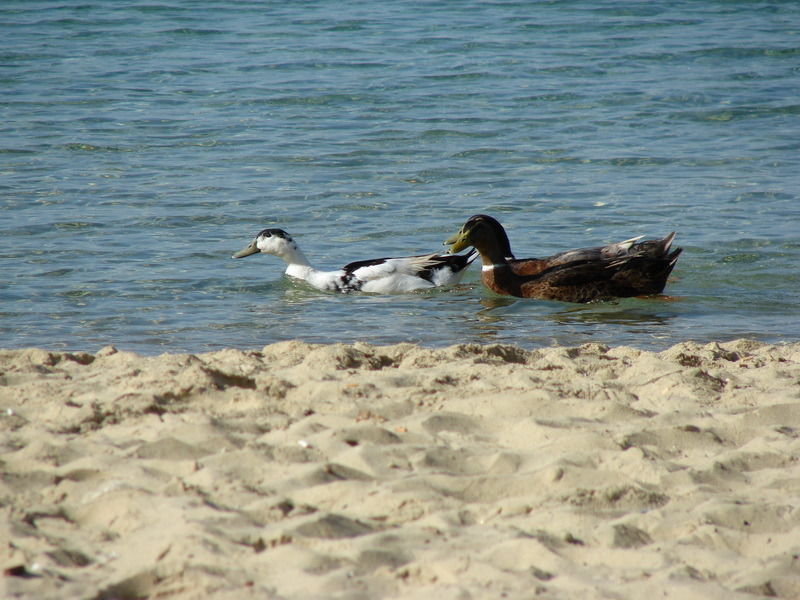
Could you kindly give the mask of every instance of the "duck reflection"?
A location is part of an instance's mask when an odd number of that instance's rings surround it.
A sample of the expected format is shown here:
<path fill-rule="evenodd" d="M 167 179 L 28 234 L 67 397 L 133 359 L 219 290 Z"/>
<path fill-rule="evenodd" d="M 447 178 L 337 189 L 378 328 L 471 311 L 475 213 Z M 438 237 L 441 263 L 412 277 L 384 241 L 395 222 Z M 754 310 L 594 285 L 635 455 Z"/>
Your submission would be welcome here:
<path fill-rule="evenodd" d="M 476 312 L 477 323 L 475 327 L 480 338 L 503 339 L 516 338 L 523 343 L 532 341 L 537 337 L 537 330 L 550 329 L 550 337 L 560 337 L 558 331 L 553 331 L 551 327 L 536 327 L 536 321 L 542 324 L 549 323 L 559 329 L 564 326 L 562 334 L 571 335 L 579 333 L 575 328 L 584 329 L 579 335 L 596 333 L 596 326 L 610 326 L 621 327 L 628 333 L 656 336 L 665 331 L 677 315 L 673 303 L 666 303 L 660 299 L 631 299 L 593 304 L 566 307 L 560 302 L 532 302 L 509 297 L 491 296 L 480 299 L 481 309 Z M 523 315 L 530 326 L 523 331 L 519 328 Z"/>

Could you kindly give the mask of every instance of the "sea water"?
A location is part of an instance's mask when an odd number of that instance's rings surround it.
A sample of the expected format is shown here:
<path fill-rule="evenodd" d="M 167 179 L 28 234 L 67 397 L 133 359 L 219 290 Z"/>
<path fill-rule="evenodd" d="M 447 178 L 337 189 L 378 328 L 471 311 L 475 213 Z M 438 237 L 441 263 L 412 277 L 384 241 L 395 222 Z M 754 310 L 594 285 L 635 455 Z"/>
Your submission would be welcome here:
<path fill-rule="evenodd" d="M 288 338 L 316 342 L 514 343 L 526 347 L 593 342 L 661 349 L 681 340 L 709 341 L 748 337 L 771 342 L 800 341 L 800 2 L 616 2 L 569 0 L 554 2 L 374 2 L 134 1 L 130 2 L 5 0 L 0 7 L 0 346 L 96 351 L 107 344 L 147 354 L 256 347 Z M 285 277 L 280 259 L 262 254 L 235 261 L 230 257 L 265 226 L 287 229 L 319 268 L 335 269 L 352 260 L 433 252 L 474 213 L 488 213 L 505 224 L 515 253 L 522 257 L 677 231 L 676 243 L 685 248 L 663 297 L 583 305 L 499 297 L 481 287 L 477 264 L 456 288 L 389 296 L 325 294 Z"/>

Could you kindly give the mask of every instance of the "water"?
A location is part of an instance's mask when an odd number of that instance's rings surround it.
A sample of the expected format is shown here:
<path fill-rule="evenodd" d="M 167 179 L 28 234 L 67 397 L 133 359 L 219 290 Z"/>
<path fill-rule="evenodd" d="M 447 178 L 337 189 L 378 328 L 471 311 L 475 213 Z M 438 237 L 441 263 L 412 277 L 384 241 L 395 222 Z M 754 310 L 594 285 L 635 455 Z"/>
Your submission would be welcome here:
<path fill-rule="evenodd" d="M 773 342 L 800 340 L 800 278 L 800 3 L 788 2 L 438 2 L 132 2 L 4 0 L 0 13 L 0 346 L 94 351 L 107 344 L 144 353 L 259 347 L 278 340 L 390 343 L 409 341 L 436 347 L 461 342 L 502 342 L 530 347 L 597 342 L 659 349 L 681 340 L 712 341 L 746 336 Z M 275 257 L 229 258 L 264 226 L 288 229 L 318 266 L 334 269 L 352 260 L 433 251 L 476 212 L 490 213 L 505 224 L 517 255 L 529 256 L 675 230 L 684 252 L 667 289 L 670 300 L 633 299 L 587 306 L 498 298 L 481 289 L 475 267 L 459 288 L 398 296 L 332 295 L 286 280 Z"/>

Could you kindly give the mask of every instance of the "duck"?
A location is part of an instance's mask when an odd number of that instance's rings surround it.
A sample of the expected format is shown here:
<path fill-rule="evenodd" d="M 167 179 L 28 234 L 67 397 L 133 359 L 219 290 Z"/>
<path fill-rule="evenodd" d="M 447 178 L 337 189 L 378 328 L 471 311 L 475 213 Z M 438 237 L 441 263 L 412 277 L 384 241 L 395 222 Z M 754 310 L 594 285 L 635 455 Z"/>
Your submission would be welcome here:
<path fill-rule="evenodd" d="M 482 265 L 481 279 L 484 285 L 497 294 L 519 297 L 582 303 L 609 300 L 622 297 L 646 296 L 661 294 L 683 248 L 670 249 L 675 237 L 675 231 L 660 240 L 642 240 L 642 236 L 605 246 L 570 250 L 547 257 L 521 259 L 514 257 L 505 229 L 495 218 L 482 214 L 478 214 L 469 218 L 459 231 L 444 242 L 453 254 L 471 246 L 480 254 Z"/>
<path fill-rule="evenodd" d="M 399 293 L 457 284 L 467 268 L 479 255 L 474 249 L 463 255 L 451 254 L 440 255 L 436 253 L 395 258 L 387 257 L 352 262 L 335 271 L 322 271 L 314 268 L 294 240 L 284 229 L 269 228 L 261 230 L 246 247 L 231 256 L 236 259 L 259 253 L 270 254 L 281 258 L 287 265 L 285 272 L 289 277 L 305 281 L 316 289 L 343 293 L 358 292 L 383 293 Z"/>

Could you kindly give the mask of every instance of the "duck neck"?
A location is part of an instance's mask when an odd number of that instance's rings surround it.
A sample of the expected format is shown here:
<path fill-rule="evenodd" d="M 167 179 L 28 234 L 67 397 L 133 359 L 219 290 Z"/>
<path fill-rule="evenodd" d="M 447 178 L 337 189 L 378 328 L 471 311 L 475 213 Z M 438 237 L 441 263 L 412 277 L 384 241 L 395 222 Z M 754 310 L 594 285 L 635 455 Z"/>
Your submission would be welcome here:
<path fill-rule="evenodd" d="M 287 265 L 296 266 L 311 267 L 311 263 L 302 251 L 297 247 L 295 246 L 288 249 L 280 256 L 285 261 Z"/>
<path fill-rule="evenodd" d="M 486 242 L 475 246 L 480 254 L 482 265 L 482 270 L 487 271 L 497 269 L 510 268 L 508 261 L 510 252 L 506 252 L 502 245 L 487 240 Z"/>
<path fill-rule="evenodd" d="M 293 247 L 280 256 L 287 263 L 286 274 L 296 278 L 305 279 L 316 271 L 312 266 L 310 262 L 303 252 L 298 247 Z"/>

